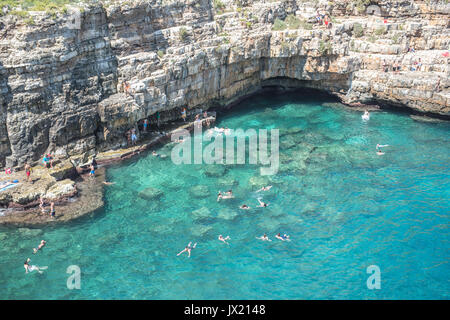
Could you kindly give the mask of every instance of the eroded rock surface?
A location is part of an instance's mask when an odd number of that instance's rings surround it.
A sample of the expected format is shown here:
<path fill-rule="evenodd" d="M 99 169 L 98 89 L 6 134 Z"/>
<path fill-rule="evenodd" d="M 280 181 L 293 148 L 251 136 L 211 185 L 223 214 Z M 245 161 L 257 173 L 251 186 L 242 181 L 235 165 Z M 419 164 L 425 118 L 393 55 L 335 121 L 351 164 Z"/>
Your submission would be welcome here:
<path fill-rule="evenodd" d="M 161 122 L 179 118 L 181 107 L 193 110 L 226 105 L 268 86 L 319 88 L 337 95 L 348 104 L 392 104 L 438 115 L 450 116 L 448 80 L 449 17 L 450 5 L 447 1 L 397 1 L 375 0 L 370 4 L 377 5 L 381 16 L 373 15 L 367 1 L 239 0 L 198 0 L 176 1 L 167 0 L 111 1 L 91 6 L 84 5 L 82 13 L 74 7 L 55 15 L 33 11 L 25 17 L 15 16 L 11 10 L 0 19 L 0 166 L 21 166 L 27 161 L 37 161 L 45 151 L 62 158 L 77 157 L 87 158 L 96 153 L 126 145 L 125 131 L 134 128 L 140 130 L 136 123 L 149 116 L 151 129 L 157 124 L 157 112 Z M 314 23 L 317 8 L 332 17 L 332 29 Z M 383 72 L 383 62 L 391 67 L 396 60 L 402 64 L 401 73 Z M 122 81 L 129 81 L 131 94 L 124 93 Z M 421 62 L 420 71 L 410 71 L 419 58 Z M 408 48 L 414 48 L 416 52 L 408 52 Z"/>

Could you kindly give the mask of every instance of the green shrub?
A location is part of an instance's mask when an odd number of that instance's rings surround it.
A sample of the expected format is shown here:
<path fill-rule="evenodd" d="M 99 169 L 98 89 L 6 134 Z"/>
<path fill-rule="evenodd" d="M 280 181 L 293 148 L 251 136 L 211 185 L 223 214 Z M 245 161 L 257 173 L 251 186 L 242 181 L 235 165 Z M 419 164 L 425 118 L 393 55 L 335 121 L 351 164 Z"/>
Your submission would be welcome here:
<path fill-rule="evenodd" d="M 319 46 L 319 51 L 322 55 L 327 53 L 331 53 L 331 49 L 332 49 L 331 43 L 322 41 L 320 41 Z"/>
<path fill-rule="evenodd" d="M 384 27 L 381 27 L 375 30 L 375 34 L 378 35 L 382 35 L 387 33 L 387 29 L 383 26 Z"/>
<path fill-rule="evenodd" d="M 361 24 L 359 23 L 355 23 L 353 26 L 353 36 L 357 37 L 358 38 L 363 36 L 364 32 L 364 31 Z"/>
<path fill-rule="evenodd" d="M 188 37 L 188 32 L 186 28 L 182 27 L 179 32 L 180 38 L 182 41 L 186 41 Z"/>
<path fill-rule="evenodd" d="M 287 27 L 286 23 L 278 18 L 276 18 L 272 26 L 272 30 L 277 31 L 285 30 Z"/>
<path fill-rule="evenodd" d="M 157 53 L 158 57 L 161 58 L 164 56 L 164 52 L 162 50 L 158 50 Z"/>
<path fill-rule="evenodd" d="M 220 0 L 214 0 L 213 3 L 214 8 L 217 10 L 224 10 L 225 8 L 225 4 Z"/>

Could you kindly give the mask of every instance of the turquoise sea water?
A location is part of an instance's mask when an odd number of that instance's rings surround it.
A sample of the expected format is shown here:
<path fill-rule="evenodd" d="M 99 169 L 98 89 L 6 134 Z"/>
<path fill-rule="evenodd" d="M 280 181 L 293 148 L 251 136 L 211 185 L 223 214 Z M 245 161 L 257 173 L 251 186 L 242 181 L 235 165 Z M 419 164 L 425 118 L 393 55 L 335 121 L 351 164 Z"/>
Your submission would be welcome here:
<path fill-rule="evenodd" d="M 280 170 L 276 176 L 259 177 L 259 165 L 228 165 L 222 177 L 209 176 L 223 169 L 204 165 L 173 165 L 169 157 L 162 159 L 148 155 L 108 168 L 107 177 L 116 184 L 106 188 L 104 209 L 93 215 L 65 225 L 40 229 L 0 229 L 0 299 L 448 299 L 450 292 L 449 212 L 450 198 L 450 152 L 449 123 L 423 123 L 412 120 L 408 115 L 391 112 L 373 112 L 368 123 L 361 122 L 361 113 L 327 105 L 328 100 L 298 93 L 282 96 L 261 96 L 246 101 L 218 120 L 217 126 L 233 128 L 280 129 Z M 66 286 L 68 265 L 78 265 L 81 269 L 81 290 L 69 290 Z M 381 269 L 381 290 L 368 290 L 366 268 L 375 264 Z M 44 274 L 24 274 L 23 263 L 27 257 L 32 257 L 32 264 L 49 267 Z M 137 194 L 149 186 L 165 192 L 159 200 L 145 200 Z M 271 204 L 266 208 L 256 208 L 258 194 L 254 190 L 266 184 L 274 185 L 272 190 L 263 193 L 263 199 Z M 216 202 L 217 191 L 231 189 L 237 198 Z M 177 256 L 190 240 L 199 243 L 189 259 L 185 253 Z M 374 149 L 377 143 L 389 145 L 384 156 L 377 156 Z M 292 242 L 282 242 L 273 237 L 278 232 L 290 234 Z M 35 256 L 32 252 L 42 238 L 48 245 Z M 230 247 L 217 240 L 219 234 L 231 236 Z M 159 153 L 170 155 L 171 145 L 158 149 Z M 257 240 L 265 231 L 273 242 Z M 237 208 L 244 202 L 253 208 L 247 211 Z"/>

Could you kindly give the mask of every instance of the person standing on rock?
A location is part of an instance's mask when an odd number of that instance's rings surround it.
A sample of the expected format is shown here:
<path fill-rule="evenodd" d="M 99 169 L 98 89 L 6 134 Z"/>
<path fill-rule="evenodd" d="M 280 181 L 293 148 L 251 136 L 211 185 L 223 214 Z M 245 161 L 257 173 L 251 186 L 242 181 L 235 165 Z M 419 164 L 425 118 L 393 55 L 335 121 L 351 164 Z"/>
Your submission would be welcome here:
<path fill-rule="evenodd" d="M 50 215 L 53 219 L 55 217 L 55 213 L 54 202 L 51 202 L 50 207 Z"/>
<path fill-rule="evenodd" d="M 181 112 L 181 116 L 184 122 L 186 121 L 186 110 L 184 107 Z"/>
<path fill-rule="evenodd" d="M 438 92 L 440 91 L 440 84 L 441 78 L 439 75 L 438 78 L 435 88 L 435 91 Z"/>
<path fill-rule="evenodd" d="M 143 131 L 146 132 L 147 132 L 148 122 L 148 121 L 146 118 L 143 123 Z"/>
<path fill-rule="evenodd" d="M 27 181 L 30 182 L 32 181 L 31 176 L 30 178 L 31 172 L 31 166 L 27 163 L 26 162 L 25 168 L 25 172 L 27 177 Z"/>
<path fill-rule="evenodd" d="M 93 164 L 91 164 L 90 167 L 90 171 L 89 176 L 91 177 L 95 177 L 95 169 Z"/>
<path fill-rule="evenodd" d="M 157 120 L 157 126 L 159 129 L 160 125 L 160 115 L 159 110 L 156 114 Z"/>
<path fill-rule="evenodd" d="M 131 137 L 132 145 L 136 145 L 137 139 L 136 133 L 134 128 L 131 133 Z"/>

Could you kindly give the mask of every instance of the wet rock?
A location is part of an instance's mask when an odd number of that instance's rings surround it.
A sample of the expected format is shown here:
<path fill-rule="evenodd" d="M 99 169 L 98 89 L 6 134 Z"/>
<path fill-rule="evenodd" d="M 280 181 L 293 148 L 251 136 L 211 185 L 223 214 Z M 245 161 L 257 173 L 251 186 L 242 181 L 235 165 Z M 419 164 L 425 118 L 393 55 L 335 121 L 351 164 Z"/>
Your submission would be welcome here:
<path fill-rule="evenodd" d="M 156 200 L 160 199 L 163 196 L 164 192 L 156 188 L 150 187 L 148 187 L 138 193 L 138 196 L 143 199 L 148 200 Z"/>

